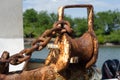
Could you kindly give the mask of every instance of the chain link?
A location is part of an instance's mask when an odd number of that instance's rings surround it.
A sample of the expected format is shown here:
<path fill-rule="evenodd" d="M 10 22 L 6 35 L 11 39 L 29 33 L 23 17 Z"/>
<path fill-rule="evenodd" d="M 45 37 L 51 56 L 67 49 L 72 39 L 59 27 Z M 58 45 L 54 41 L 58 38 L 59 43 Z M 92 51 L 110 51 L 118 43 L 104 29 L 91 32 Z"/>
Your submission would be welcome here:
<path fill-rule="evenodd" d="M 38 47 L 38 45 L 35 45 L 30 48 L 24 49 L 18 53 L 14 55 L 9 58 L 10 60 L 10 64 L 15 65 L 17 65 L 27 60 L 29 60 L 32 54 Z"/>

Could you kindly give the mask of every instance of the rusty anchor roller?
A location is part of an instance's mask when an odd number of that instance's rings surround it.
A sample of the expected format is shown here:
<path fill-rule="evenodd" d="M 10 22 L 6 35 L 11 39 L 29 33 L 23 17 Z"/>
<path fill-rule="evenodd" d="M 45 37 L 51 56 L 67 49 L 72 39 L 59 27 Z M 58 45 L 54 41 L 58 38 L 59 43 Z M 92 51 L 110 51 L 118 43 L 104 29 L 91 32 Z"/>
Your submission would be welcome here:
<path fill-rule="evenodd" d="M 59 21 L 63 21 L 64 17 L 64 9 L 67 8 L 87 8 L 88 12 L 88 31 L 81 36 L 82 37 L 77 38 L 73 38 L 67 34 L 65 35 L 68 40 L 70 43 L 71 48 L 70 49 L 71 53 L 70 58 L 71 56 L 70 61 L 70 63 L 78 63 L 82 64 L 81 66 L 85 68 L 89 68 L 90 67 L 97 61 L 98 53 L 98 41 L 94 32 L 93 27 L 93 6 L 91 5 L 69 5 L 61 7 L 60 7 L 58 11 L 59 19 Z M 65 24 L 67 25 L 64 25 L 64 27 L 67 31 L 68 33 L 72 34 L 72 31 L 69 24 Z M 46 58 L 47 62 L 46 60 L 46 64 L 48 64 L 48 60 Z M 47 57 L 50 58 L 50 55 Z M 50 54 L 53 55 L 53 54 L 54 53 Z M 51 61 L 50 59 L 49 61 Z"/>
<path fill-rule="evenodd" d="M 0 61 L 4 63 L 4 62 L 8 63 L 8 62 L 15 65 L 22 63 L 24 61 L 29 60 L 33 51 L 37 50 L 41 50 L 46 46 L 47 46 L 51 49 L 50 50 L 49 54 L 45 61 L 45 65 L 36 69 L 26 71 L 26 70 L 10 73 L 9 72 L 0 74 L 0 80 L 88 80 L 90 79 L 90 75 L 92 75 L 93 70 L 92 72 L 91 66 L 96 62 L 98 54 L 98 42 L 95 34 L 93 28 L 93 9 L 92 5 L 69 5 L 61 7 L 59 9 L 58 15 L 59 13 L 59 20 L 53 24 L 53 28 L 51 29 L 46 30 L 41 36 L 34 41 L 31 48 L 25 49 L 14 55 L 9 57 L 8 59 L 4 58 L 6 59 L 0 60 Z M 79 8 L 77 7 L 87 8 L 88 10 L 88 31 L 78 38 L 72 38 L 71 35 L 73 30 L 72 29 L 69 22 L 64 20 L 64 9 L 67 8 Z M 48 44 L 48 43 L 55 34 L 57 36 L 53 44 Z M 25 55 L 25 56 L 23 55 L 24 53 Z"/>
<path fill-rule="evenodd" d="M 91 73 L 90 74 L 92 73 L 91 66 L 94 65 L 97 60 L 98 54 L 98 41 L 94 32 L 93 27 L 93 6 L 91 5 L 69 5 L 61 7 L 60 7 L 58 11 L 59 17 L 59 21 L 63 21 L 64 19 L 64 9 L 67 8 L 77 8 L 81 7 L 83 8 L 87 8 L 88 12 L 88 31 L 81 36 L 82 37 L 76 38 L 72 38 L 69 34 L 69 33 L 72 34 L 72 29 L 70 27 L 69 23 L 64 25 L 63 28 L 66 29 L 67 33 L 64 33 L 64 35 L 70 44 L 69 45 L 70 47 L 69 48 L 70 52 L 69 57 L 69 62 L 63 63 L 65 64 L 67 64 L 67 66 L 63 66 L 62 69 L 66 69 L 66 71 L 62 72 L 62 75 L 64 75 L 66 79 L 67 80 L 72 80 L 76 79 L 81 80 L 89 80 L 90 76 L 87 75 L 90 75 L 86 72 L 90 69 Z M 55 44 L 59 44 L 59 40 L 61 37 L 62 36 L 58 36 L 55 41 L 53 46 L 51 47 L 54 47 L 51 49 L 49 54 L 47 58 L 46 57 L 45 65 L 56 64 L 57 59 L 60 59 L 58 58 L 59 52 L 60 51 L 56 49 L 53 48 L 55 48 L 59 48 L 57 47 L 59 46 L 55 47 L 56 46 Z M 78 76 L 82 78 L 83 79 L 77 79 L 79 78 L 75 76 Z M 62 64 L 62 63 L 59 63 L 59 65 Z M 85 74 L 86 76 L 86 77 L 84 76 Z M 71 76 L 73 77 L 68 77 Z"/>

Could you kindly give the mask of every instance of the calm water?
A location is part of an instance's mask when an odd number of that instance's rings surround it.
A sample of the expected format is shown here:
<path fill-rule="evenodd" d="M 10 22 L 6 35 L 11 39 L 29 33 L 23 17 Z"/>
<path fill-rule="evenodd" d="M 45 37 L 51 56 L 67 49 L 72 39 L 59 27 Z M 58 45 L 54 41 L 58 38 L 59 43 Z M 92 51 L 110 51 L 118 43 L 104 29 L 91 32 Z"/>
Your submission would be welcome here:
<path fill-rule="evenodd" d="M 100 69 L 102 66 L 103 62 L 104 62 L 109 59 L 116 59 L 120 60 L 120 46 L 116 46 L 115 48 L 115 46 L 111 47 L 101 46 L 99 49 L 99 54 L 98 59 L 96 64 Z"/>
<path fill-rule="evenodd" d="M 97 67 L 101 69 L 103 62 L 104 62 L 109 59 L 119 59 L 120 61 L 120 46 L 114 47 L 116 46 L 111 47 L 101 46 L 99 48 L 99 54 L 98 59 L 96 63 Z M 49 52 L 50 51 L 46 48 L 41 51 L 37 51 L 33 53 L 35 54 L 32 55 L 32 58 L 40 58 L 45 59 L 47 56 Z"/>

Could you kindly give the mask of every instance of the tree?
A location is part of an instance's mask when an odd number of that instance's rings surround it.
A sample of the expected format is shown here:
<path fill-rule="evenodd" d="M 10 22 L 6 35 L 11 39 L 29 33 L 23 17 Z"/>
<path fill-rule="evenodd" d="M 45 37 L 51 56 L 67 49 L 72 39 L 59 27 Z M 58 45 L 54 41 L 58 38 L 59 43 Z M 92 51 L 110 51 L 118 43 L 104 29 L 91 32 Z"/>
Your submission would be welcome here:
<path fill-rule="evenodd" d="M 117 10 L 113 11 L 109 10 L 110 11 L 99 12 L 94 15 L 94 29 L 96 34 L 98 38 L 99 43 L 102 43 L 103 44 L 107 42 L 116 43 L 120 43 L 120 35 L 119 37 L 120 31 L 120 12 Z M 42 11 L 38 12 L 33 9 L 30 9 L 26 10 L 23 14 L 23 19 L 24 23 L 23 21 L 24 29 L 24 37 L 37 37 L 43 33 L 46 29 L 48 29 L 52 28 L 54 22 L 58 21 L 58 15 L 54 13 L 49 13 L 49 15 L 47 11 Z M 85 18 L 70 18 L 72 17 L 68 15 L 64 15 L 64 20 L 70 21 L 69 22 L 75 33 L 76 37 L 78 37 L 82 35 L 86 30 L 87 32 L 88 26 L 87 19 Z"/>
<path fill-rule="evenodd" d="M 77 18 L 75 18 L 74 21 L 74 27 L 73 28 L 77 37 L 81 36 L 83 33 L 87 31 L 88 27 L 87 23 L 88 25 L 87 20 L 88 19 L 82 18 L 83 19 Z"/>
<path fill-rule="evenodd" d="M 30 9 L 26 10 L 23 14 L 23 20 L 24 24 L 23 22 L 24 32 L 24 37 L 34 37 L 35 36 L 34 31 L 34 30 L 36 26 L 35 24 L 38 22 L 38 17 L 37 16 L 38 14 L 36 13 L 38 12 L 33 9 Z M 32 35 L 34 36 L 31 36 Z"/>

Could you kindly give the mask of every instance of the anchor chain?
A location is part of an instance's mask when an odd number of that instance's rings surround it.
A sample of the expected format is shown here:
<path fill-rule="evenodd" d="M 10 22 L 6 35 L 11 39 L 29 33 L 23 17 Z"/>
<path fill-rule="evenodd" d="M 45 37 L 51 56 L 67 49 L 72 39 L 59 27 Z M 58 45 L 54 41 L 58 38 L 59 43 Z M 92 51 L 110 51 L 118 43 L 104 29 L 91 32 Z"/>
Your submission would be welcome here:
<path fill-rule="evenodd" d="M 3 63 L 9 63 L 13 65 L 17 65 L 21 63 L 30 59 L 33 52 L 35 51 L 39 51 L 43 49 L 49 42 L 53 36 L 53 35 L 57 34 L 55 33 L 61 34 L 65 32 L 69 33 L 70 34 L 71 34 L 73 30 L 72 29 L 70 26 L 70 23 L 68 21 L 62 20 L 60 21 L 58 21 L 53 24 L 53 28 L 46 30 L 42 35 L 32 42 L 32 44 L 31 48 L 28 48 L 24 49 L 18 53 L 15 54 L 9 57 L 8 59 L 4 60 L 3 61 L 0 57 L 0 62 Z"/>

